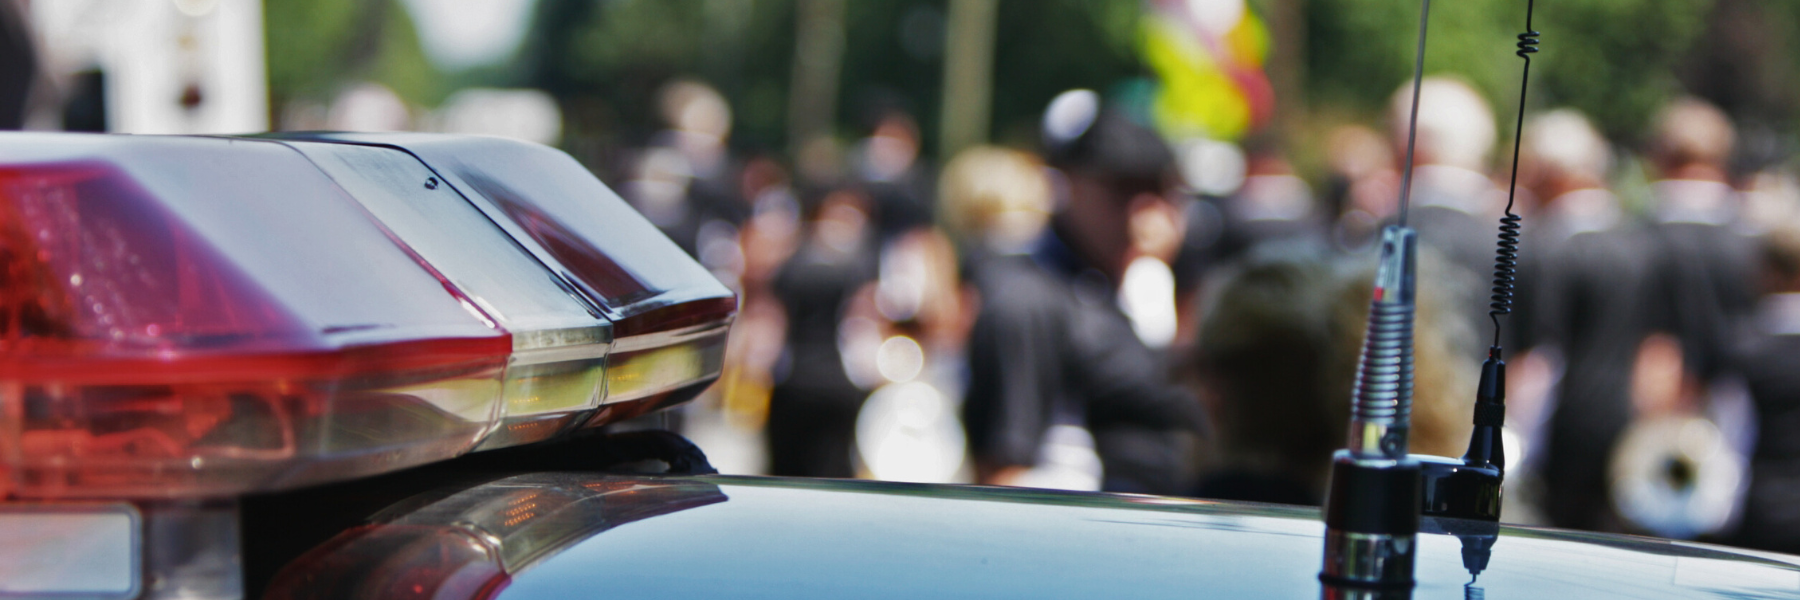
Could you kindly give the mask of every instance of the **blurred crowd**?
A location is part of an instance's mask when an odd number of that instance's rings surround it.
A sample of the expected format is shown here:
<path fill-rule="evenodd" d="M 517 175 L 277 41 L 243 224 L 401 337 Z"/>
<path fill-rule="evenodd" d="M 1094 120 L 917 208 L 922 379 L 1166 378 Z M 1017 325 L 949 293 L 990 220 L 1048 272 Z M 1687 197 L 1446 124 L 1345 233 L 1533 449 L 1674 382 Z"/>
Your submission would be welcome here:
<path fill-rule="evenodd" d="M 795 65 L 943 77 L 947 17 L 928 3 L 889 11 L 916 64 L 846 61 L 805 45 L 767 44 L 775 71 L 734 53 L 751 51 L 749 17 L 780 6 L 705 2 L 698 35 L 739 38 L 695 54 L 675 26 L 647 28 L 643 39 L 609 33 L 670 20 L 666 3 L 516 2 L 513 32 L 529 44 L 467 80 L 526 88 L 464 88 L 424 107 L 387 84 L 427 79 L 413 36 L 398 3 L 346 3 L 340 19 L 308 2 L 0 2 L 0 128 L 199 134 L 264 130 L 428 131 L 496 135 L 565 146 L 739 296 L 740 310 L 719 384 L 668 419 L 727 472 L 1028 486 L 1308 504 L 1322 502 L 1331 452 L 1343 446 L 1381 229 L 1405 213 L 1421 239 L 1412 452 L 1459 457 L 1469 442 L 1479 364 L 1492 353 L 1508 361 L 1505 521 L 1725 542 L 1800 554 L 1800 160 L 1739 139 L 1739 130 L 1775 134 L 1738 98 L 1744 124 L 1699 98 L 1670 101 L 1636 139 L 1610 139 L 1581 111 L 1557 107 L 1527 115 L 1515 149 L 1510 121 L 1464 80 L 1428 77 L 1420 87 L 1415 141 L 1408 143 L 1412 87 L 1394 90 L 1380 122 L 1342 124 L 1319 136 L 1278 135 L 1277 111 L 1309 128 L 1334 117 L 1277 107 L 1278 83 L 1302 99 L 1301 74 L 1317 92 L 1387 80 L 1344 66 L 1387 64 L 1362 37 L 1324 27 L 1332 8 L 1310 5 L 1311 39 L 1294 14 L 1265 21 L 1242 2 L 1143 2 L 1141 59 L 1117 63 L 1085 36 L 987 40 L 1025 78 L 990 77 L 1007 95 L 945 105 L 1009 105 L 1061 68 L 1075 81 L 1133 81 L 1148 66 L 1164 87 L 1065 91 L 1044 105 L 1033 132 L 976 119 L 1016 145 L 975 145 L 932 158 L 904 97 L 869 97 L 850 141 L 826 134 L 775 150 L 733 139 L 733 103 L 705 81 L 663 78 L 705 64 L 656 63 L 658 54 L 703 56 L 720 83 L 736 78 L 737 107 L 763 106 L 761 80 Z M 1720 3 L 1706 51 L 1783 47 L 1751 33 L 1755 2 Z M 1640 74 L 1668 70 L 1641 40 L 1662 39 L 1648 6 L 1615 8 L 1648 15 L 1607 69 Z M 1692 64 L 1733 66 L 1682 84 L 1721 99 L 1777 70 L 1732 58 Z M 1515 290 L 1493 290 L 1500 217 L 1524 217 Z M 508 29 L 461 6 L 413 12 L 472 23 L 443 47 L 468 49 L 472 32 Z M 819 10 L 792 15 L 844 54 L 846 17 Z M 650 81 L 661 129 L 637 148 L 636 105 Z M 1664 89 L 1628 78 L 1589 83 L 1610 97 Z M 830 131 L 840 120 L 800 100 L 788 117 Z M 1045 4 L 1008 18 L 1086 14 L 1088 3 Z M 1066 32 L 1048 20 L 1005 22 L 1012 31 Z M 1093 54 L 1099 66 L 1077 68 L 1054 49 Z M 812 90 L 835 111 L 837 74 Z M 1321 39 L 1307 57 L 1268 48 Z M 1511 292 L 1511 310 L 1492 315 L 1491 297 Z M 1172 131 L 1245 139 L 1165 138 Z M 1283 147 L 1294 139 L 1319 139 L 1321 148 Z M 1552 73 L 1547 89 L 1580 89 Z"/>
<path fill-rule="evenodd" d="M 1091 90 L 1067 91 L 1046 106 L 1034 148 L 970 147 L 937 166 L 922 159 L 919 125 L 900 105 L 871 107 L 859 140 L 807 140 L 790 153 L 733 153 L 730 104 L 705 83 L 679 79 L 656 98 L 667 128 L 646 146 L 623 154 L 621 192 L 657 225 L 740 294 L 742 307 L 722 383 L 680 415 L 680 425 L 729 471 L 1119 491 L 1306 504 L 1321 502 L 1329 453 L 1341 446 L 1373 273 L 1372 240 L 1398 213 L 1411 88 L 1398 90 L 1385 124 L 1341 126 L 1327 137 L 1329 179 L 1316 189 L 1300 177 L 1272 137 L 1231 144 L 1202 140 L 1169 142 Z M 1734 124 L 1721 110 L 1687 98 L 1665 107 L 1641 148 L 1614 144 L 1574 109 L 1549 110 L 1527 117 L 1516 175 L 1490 106 L 1462 81 L 1429 77 L 1422 85 L 1409 222 L 1421 235 L 1413 452 L 1458 457 L 1468 443 L 1478 365 L 1496 345 L 1509 363 L 1506 521 L 1723 541 L 1794 552 L 1800 531 L 1800 184 L 1787 164 L 1734 161 Z M 1525 217 L 1515 305 L 1509 315 L 1489 315 L 1498 218 L 1509 208 Z"/>

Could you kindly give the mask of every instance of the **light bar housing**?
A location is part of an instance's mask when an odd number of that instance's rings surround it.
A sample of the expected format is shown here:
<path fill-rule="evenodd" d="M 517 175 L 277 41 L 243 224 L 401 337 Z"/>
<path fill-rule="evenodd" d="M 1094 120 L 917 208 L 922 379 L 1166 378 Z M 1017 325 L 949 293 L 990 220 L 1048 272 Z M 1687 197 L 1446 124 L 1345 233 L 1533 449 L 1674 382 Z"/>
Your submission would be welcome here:
<path fill-rule="evenodd" d="M 717 377 L 736 300 L 733 294 L 569 156 L 548 147 L 500 139 L 412 134 L 319 134 L 247 138 L 0 133 L 0 499 L 143 499 L 229 496 L 358 477 L 444 460 L 471 451 L 536 442 L 636 416 L 690 399 Z"/>

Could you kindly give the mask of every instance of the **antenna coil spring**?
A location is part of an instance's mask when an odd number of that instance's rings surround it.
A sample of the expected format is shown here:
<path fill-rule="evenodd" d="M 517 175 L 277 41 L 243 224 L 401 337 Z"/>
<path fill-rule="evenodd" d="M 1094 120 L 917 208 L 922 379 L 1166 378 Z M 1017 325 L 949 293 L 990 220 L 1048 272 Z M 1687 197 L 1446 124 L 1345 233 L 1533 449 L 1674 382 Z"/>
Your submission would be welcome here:
<path fill-rule="evenodd" d="M 1516 55 L 1525 61 L 1520 90 L 1520 98 L 1514 138 L 1513 164 L 1504 216 L 1500 219 L 1489 315 L 1494 327 L 1491 353 L 1498 353 L 1501 341 L 1501 327 L 1499 317 L 1512 313 L 1522 217 L 1514 212 L 1518 175 L 1518 167 L 1532 54 L 1538 53 L 1539 32 L 1530 27 L 1535 1 L 1530 0 L 1527 7 L 1525 32 L 1518 34 Z"/>
<path fill-rule="evenodd" d="M 1489 315 L 1498 327 L 1498 316 L 1511 314 L 1514 293 L 1522 217 L 1513 213 L 1509 209 L 1500 224 L 1497 245 Z"/>
<path fill-rule="evenodd" d="M 1412 345 L 1414 307 L 1409 304 L 1375 301 L 1371 305 L 1365 339 L 1362 363 L 1358 371 L 1355 392 L 1354 417 L 1364 420 L 1390 422 L 1404 424 L 1410 421 L 1413 361 Z"/>
<path fill-rule="evenodd" d="M 1540 33 L 1536 31 L 1527 31 L 1517 35 L 1519 40 L 1517 44 L 1518 49 L 1515 54 L 1529 63 L 1530 55 L 1538 52 L 1537 46 L 1539 42 L 1538 37 Z"/>

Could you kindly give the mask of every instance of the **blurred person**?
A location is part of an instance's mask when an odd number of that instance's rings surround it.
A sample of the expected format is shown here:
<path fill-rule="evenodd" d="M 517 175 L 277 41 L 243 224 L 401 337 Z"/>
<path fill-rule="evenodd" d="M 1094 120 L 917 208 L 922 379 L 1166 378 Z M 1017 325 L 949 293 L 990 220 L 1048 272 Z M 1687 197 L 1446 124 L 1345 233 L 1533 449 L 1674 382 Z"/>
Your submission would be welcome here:
<path fill-rule="evenodd" d="M 1216 296 L 1211 298 L 1197 344 L 1182 365 L 1214 423 L 1213 447 L 1193 495 L 1210 498 L 1318 505 L 1324 497 L 1331 454 L 1345 443 L 1353 383 L 1362 346 L 1374 268 L 1365 258 L 1354 258 L 1352 265 L 1333 260 L 1316 247 L 1291 245 L 1260 247 L 1226 275 Z M 1415 378 L 1411 452 L 1459 457 L 1467 446 L 1473 403 L 1474 365 L 1460 359 L 1460 347 L 1478 340 L 1459 305 L 1466 300 L 1459 270 L 1428 248 L 1420 255 L 1420 285 L 1415 336 Z"/>
<path fill-rule="evenodd" d="M 1655 244 L 1651 301 L 1653 334 L 1644 342 L 1634 376 L 1650 394 L 1633 389 L 1637 421 L 1688 419 L 1723 440 L 1721 461 L 1727 470 L 1744 468 L 1752 451 L 1755 425 L 1753 401 L 1732 358 L 1733 338 L 1756 311 L 1756 243 L 1744 221 L 1743 196 L 1729 184 L 1727 165 L 1736 147 L 1736 127 L 1723 111 L 1701 100 L 1686 98 L 1671 103 L 1657 116 L 1650 156 L 1660 179 L 1651 186 L 1652 232 Z M 1724 498 L 1685 510 L 1680 530 L 1664 531 L 1643 517 L 1629 518 L 1630 525 L 1673 537 L 1684 532 L 1709 533 L 1729 525 L 1732 495 L 1746 491 L 1739 488 L 1703 496 Z M 1668 366 L 1655 370 L 1645 368 L 1653 358 Z M 1620 450 L 1613 462 L 1629 459 Z"/>
<path fill-rule="evenodd" d="M 848 376 L 840 345 L 844 336 L 840 328 L 846 306 L 859 288 L 876 276 L 875 242 L 869 199 L 858 191 L 847 188 L 826 193 L 813 210 L 801 243 L 773 279 L 773 290 L 781 303 L 786 324 L 785 347 L 775 371 L 766 429 L 771 474 L 779 476 L 830 477 L 846 478 L 854 475 L 851 454 L 855 419 L 866 392 Z"/>
<path fill-rule="evenodd" d="M 891 238 L 920 226 L 931 224 L 933 217 L 933 201 L 929 169 L 920 158 L 920 136 L 917 123 L 910 114 L 896 107 L 879 111 L 868 136 L 860 141 L 853 152 L 854 171 L 857 179 L 874 201 L 876 222 L 883 238 Z"/>
<path fill-rule="evenodd" d="M 728 143 L 732 126 L 732 113 L 727 100 L 712 87 L 696 80 L 678 79 L 665 84 L 656 95 L 658 111 L 668 128 L 655 134 L 634 165 L 631 179 L 625 186 L 627 199 L 676 243 L 697 258 L 703 258 L 702 246 L 736 244 L 737 228 L 749 214 L 746 200 L 738 194 L 736 169 L 729 152 Z"/>
<path fill-rule="evenodd" d="M 1102 465 L 1101 488 L 1114 491 L 1169 494 L 1183 490 L 1187 464 L 1184 432 L 1198 431 L 1204 419 L 1191 396 L 1167 381 L 1161 356 L 1147 345 L 1125 307 L 1120 290 L 1132 265 L 1142 259 L 1168 261 L 1180 243 L 1180 213 L 1168 196 L 1174 164 L 1170 150 L 1154 133 L 1116 113 L 1101 110 L 1097 95 L 1086 90 L 1061 95 L 1045 113 L 1045 139 L 1049 160 L 1066 178 L 1067 197 L 1032 255 L 1000 257 L 974 271 L 983 301 L 969 343 L 970 382 L 964 405 L 964 421 L 981 483 L 1017 484 L 1041 462 L 1055 459 L 1059 448 L 1080 448 L 1084 428 Z"/>
<path fill-rule="evenodd" d="M 787 316 L 774 290 L 776 274 L 797 248 L 801 231 L 800 208 L 792 193 L 786 170 L 770 156 L 756 156 L 747 160 L 740 176 L 740 193 L 751 200 L 752 213 L 741 226 L 735 250 L 740 266 L 734 278 L 720 278 L 739 293 L 740 308 L 728 343 L 720 382 L 687 408 L 682 433 L 706 449 L 722 473 L 763 473 L 767 471 L 767 443 L 761 436 L 768 417 L 775 372 L 786 346 Z"/>
<path fill-rule="evenodd" d="M 1496 137 L 1493 114 L 1483 97 L 1465 82 L 1441 77 L 1426 77 L 1420 85 L 1411 202 L 1410 226 L 1417 230 L 1421 241 L 1438 249 L 1455 264 L 1478 276 L 1492 271 L 1498 202 L 1504 202 L 1504 195 L 1487 176 L 1488 157 Z M 1413 92 L 1410 82 L 1394 93 L 1388 115 L 1391 146 L 1399 162 L 1405 160 Z M 1470 348 L 1478 360 L 1482 355 L 1479 348 Z"/>
<path fill-rule="evenodd" d="M 843 326 L 845 365 L 853 380 L 866 381 L 865 387 L 873 390 L 860 411 L 856 427 L 856 451 L 862 474 L 879 479 L 936 483 L 969 482 L 972 474 L 966 460 L 966 438 L 959 416 L 966 376 L 964 349 L 969 325 L 973 320 L 974 295 L 960 280 L 958 258 L 953 243 L 934 227 L 918 227 L 896 236 L 882 251 L 878 280 L 865 285 L 847 309 Z"/>
<path fill-rule="evenodd" d="M 941 217 L 962 250 L 961 264 L 968 278 L 962 300 L 967 325 L 973 325 L 982 299 L 981 287 L 998 284 L 989 269 L 1005 272 L 1011 262 L 1029 260 L 1049 225 L 1053 201 L 1050 179 L 1042 162 L 1032 153 L 991 146 L 975 146 L 962 151 L 945 164 L 938 181 Z M 1037 461 L 1028 468 L 999 476 L 990 472 L 981 473 L 982 481 L 1046 487 L 1098 489 L 1101 466 L 1093 450 L 1091 435 L 1069 423 L 1045 432 L 1045 440 L 1039 443 Z M 969 331 L 964 327 L 961 339 L 965 367 Z M 989 289 L 989 297 L 999 297 L 1005 292 Z M 1059 444 L 1057 438 L 1070 438 L 1067 443 Z M 966 373 L 961 388 L 968 389 Z"/>
<path fill-rule="evenodd" d="M 1753 234 L 1759 234 L 1800 219 L 1800 174 L 1791 166 L 1771 166 L 1757 171 L 1748 177 L 1748 184 L 1743 192 L 1744 202 L 1742 228 Z"/>
<path fill-rule="evenodd" d="M 1329 390 L 1327 372 L 1332 351 L 1330 319 L 1334 273 L 1323 256 L 1254 257 L 1226 276 L 1201 325 L 1198 338 L 1183 368 L 1214 425 L 1211 453 L 1191 496 L 1305 505 L 1319 505 L 1331 453 L 1340 446 L 1347 422 L 1348 390 Z"/>
<path fill-rule="evenodd" d="M 728 287 L 739 290 L 745 263 L 740 228 L 750 209 L 738 192 L 736 169 L 727 146 L 732 123 L 731 107 L 715 89 L 696 80 L 676 79 L 665 84 L 657 91 L 656 106 L 667 128 L 655 134 L 629 167 L 629 178 L 622 187 L 622 196 L 654 225 Z M 653 425 L 676 430 L 687 429 L 683 419 L 687 411 L 659 412 Z"/>
<path fill-rule="evenodd" d="M 993 276 L 995 272 L 1006 273 L 1011 263 L 1027 258 L 1039 249 L 1052 213 L 1053 198 L 1050 179 L 1041 160 L 1029 153 L 981 145 L 964 151 L 946 165 L 939 180 L 944 220 L 961 239 L 966 253 L 965 259 L 976 288 L 988 288 L 988 297 L 998 297 L 1009 292 L 990 288 L 1005 284 L 1009 278 Z M 1044 432 L 1033 465 L 1007 474 L 1006 484 L 1096 490 L 1101 484 L 1101 461 L 1094 451 L 1092 435 L 1073 418 L 1066 415 Z"/>
<path fill-rule="evenodd" d="M 1800 228 L 1793 221 L 1772 230 L 1763 238 L 1760 263 L 1763 292 L 1753 322 L 1738 352 L 1750 395 L 1756 407 L 1760 430 L 1751 459 L 1749 490 L 1745 497 L 1739 531 L 1731 542 L 1748 547 L 1788 553 L 1800 552 Z"/>
<path fill-rule="evenodd" d="M 1218 204 L 1223 217 L 1223 227 L 1212 257 L 1214 261 L 1227 261 L 1257 245 L 1266 242 L 1299 239 L 1311 241 L 1321 239 L 1324 230 L 1322 213 L 1309 185 L 1296 175 L 1292 165 L 1271 138 L 1257 138 L 1246 145 L 1246 176 L 1237 191 L 1219 200 Z"/>
<path fill-rule="evenodd" d="M 1295 174 L 1293 167 L 1272 136 L 1256 136 L 1245 143 L 1242 181 L 1233 192 L 1218 197 L 1202 195 L 1187 206 L 1187 229 L 1182 248 L 1173 265 L 1177 280 L 1177 341 L 1173 346 L 1179 351 L 1185 343 L 1196 339 L 1201 320 L 1197 308 L 1209 276 L 1221 266 L 1231 263 L 1260 246 L 1271 244 L 1323 244 L 1327 221 L 1309 185 Z"/>
<path fill-rule="evenodd" d="M 1607 187 L 1612 161 L 1610 145 L 1581 113 L 1570 109 L 1559 109 L 1532 118 L 1523 134 L 1522 184 L 1545 202 L 1526 222 L 1516 317 L 1528 354 L 1520 353 L 1512 362 L 1546 361 L 1556 382 L 1552 393 L 1541 399 L 1515 393 L 1509 400 L 1509 422 L 1527 438 L 1527 462 L 1515 465 L 1510 476 L 1543 478 L 1542 510 L 1550 522 L 1567 528 L 1600 529 L 1612 520 L 1606 474 L 1613 447 L 1633 415 L 1633 376 L 1641 346 L 1649 332 L 1652 315 L 1647 309 L 1654 247 L 1643 228 L 1626 219 L 1617 198 Z M 1531 370 L 1515 369 L 1515 380 Z"/>
<path fill-rule="evenodd" d="M 1360 125 L 1346 125 L 1335 128 L 1327 137 L 1326 150 L 1329 175 L 1325 214 L 1334 221 L 1332 240 L 1340 249 L 1355 250 L 1362 249 L 1372 242 L 1382 219 L 1393 213 L 1398 197 L 1399 176 L 1395 170 L 1395 156 L 1386 139 L 1373 129 Z"/>
<path fill-rule="evenodd" d="M 745 294 L 766 292 L 780 266 L 791 256 L 798 243 L 801 223 L 801 207 L 787 169 L 775 158 L 767 155 L 750 157 L 740 174 L 739 193 L 748 201 L 750 212 L 740 236 L 745 268 L 741 277 Z"/>
<path fill-rule="evenodd" d="M 740 228 L 750 213 L 750 205 L 739 193 L 738 171 L 727 146 L 732 125 L 731 106 L 715 88 L 694 79 L 673 79 L 657 90 L 656 107 L 667 128 L 654 134 L 649 144 L 639 152 L 629 170 L 629 178 L 622 187 L 622 196 L 648 220 L 728 287 L 741 292 L 746 261 Z M 658 413 L 656 426 L 684 430 L 686 410 Z M 723 400 L 738 400 L 742 409 L 743 395 Z M 768 312 L 756 305 L 747 310 Z"/>
<path fill-rule="evenodd" d="M 1727 182 L 1726 165 L 1735 145 L 1735 127 L 1721 110 L 1703 101 L 1689 98 L 1675 101 L 1658 115 L 1650 154 L 1661 178 L 1652 185 L 1652 213 L 1658 248 L 1657 276 L 1658 328 L 1679 338 L 1690 387 L 1703 388 L 1724 374 L 1727 333 L 1751 313 L 1754 303 L 1754 241 L 1737 230 L 1742 198 Z"/>
<path fill-rule="evenodd" d="M 970 260 L 980 262 L 990 257 L 1024 255 L 1031 251 L 1048 224 L 1052 208 L 1052 192 L 1042 164 L 1035 156 L 1025 152 L 989 146 L 976 146 L 963 151 L 945 165 L 939 179 L 940 205 L 944 221 L 973 255 Z"/>
<path fill-rule="evenodd" d="M 36 53 L 27 17 L 20 5 L 14 2 L 0 2 L 0 130 L 20 130 L 25 123 L 29 99 L 39 72 Z"/>

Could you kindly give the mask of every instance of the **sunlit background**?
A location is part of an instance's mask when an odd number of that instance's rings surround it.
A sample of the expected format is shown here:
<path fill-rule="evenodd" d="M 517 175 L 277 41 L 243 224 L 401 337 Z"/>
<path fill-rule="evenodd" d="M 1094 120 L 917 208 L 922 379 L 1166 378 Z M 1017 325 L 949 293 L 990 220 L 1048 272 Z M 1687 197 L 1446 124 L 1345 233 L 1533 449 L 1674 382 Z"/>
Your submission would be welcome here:
<path fill-rule="evenodd" d="M 900 0 L 865 2 L 814 0 L 11 0 L 22 5 L 42 55 L 43 74 L 31 96 L 28 128 L 206 133 L 329 128 L 492 131 L 560 143 L 600 169 L 613 148 L 643 143 L 660 128 L 653 92 L 672 77 L 692 77 L 716 87 L 731 104 L 733 148 L 788 149 L 818 135 L 846 137 L 861 128 L 872 106 L 899 105 L 918 116 L 928 157 L 977 141 L 1030 142 L 1043 105 L 1059 90 L 1087 86 L 1134 107 L 1170 136 L 1233 140 L 1270 132 L 1293 144 L 1305 167 L 1321 168 L 1322 152 L 1305 150 L 1333 124 L 1371 120 L 1410 68 L 1416 3 L 1339 0 Z M 1779 153 L 1790 144 L 1800 93 L 1800 13 L 1793 3 L 1739 0 L 1547 1 L 1536 25 L 1546 41 L 1531 105 L 1578 107 L 1619 143 L 1641 142 L 1650 115 L 1666 98 L 1685 91 L 1713 100 L 1746 124 L 1754 155 Z M 1473 0 L 1436 6 L 1426 70 L 1463 76 L 1497 106 L 1508 106 L 1516 88 L 1512 36 L 1523 27 L 1523 1 Z"/>

